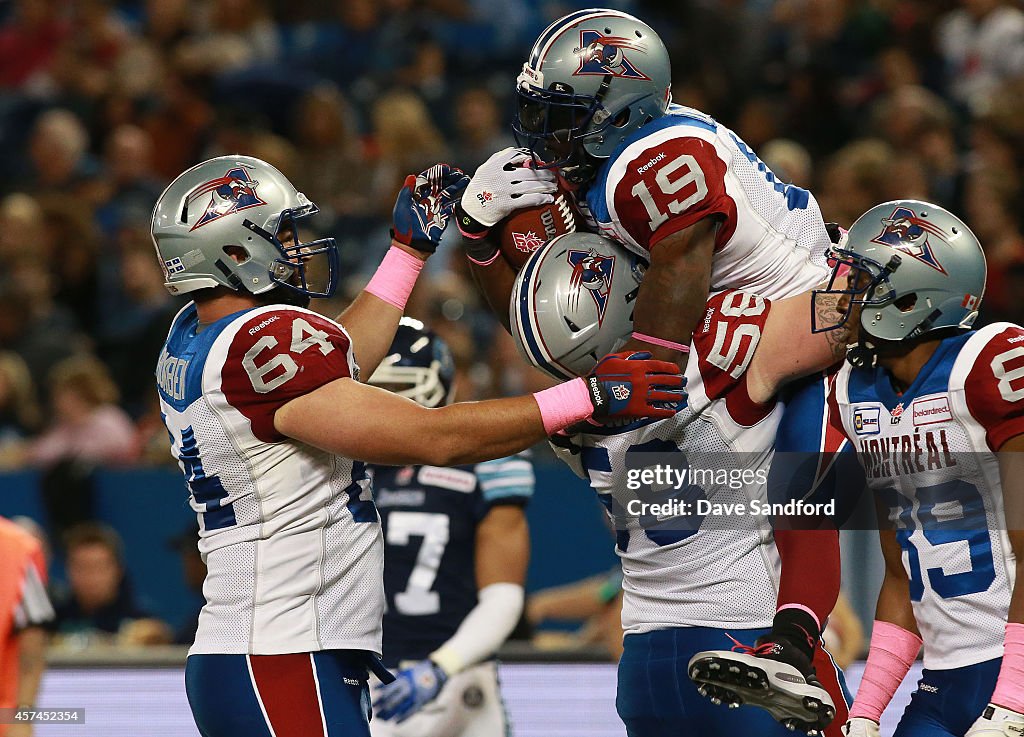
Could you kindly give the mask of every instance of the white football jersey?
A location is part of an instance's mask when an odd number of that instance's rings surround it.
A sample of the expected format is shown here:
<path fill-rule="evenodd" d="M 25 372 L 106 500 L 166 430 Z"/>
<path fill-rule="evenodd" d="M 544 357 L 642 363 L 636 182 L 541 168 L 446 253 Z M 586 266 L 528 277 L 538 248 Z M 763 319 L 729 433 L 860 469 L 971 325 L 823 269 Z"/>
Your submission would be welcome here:
<path fill-rule="evenodd" d="M 995 451 L 1008 439 L 1024 432 L 1024 329 L 1008 323 L 1000 323 L 944 340 L 908 390 L 900 396 L 892 389 L 888 373 L 881 368 L 855 370 L 844 364 L 829 393 L 829 422 L 852 441 L 871 488 L 888 511 L 903 553 L 915 618 L 924 641 L 924 666 L 930 669 L 953 669 L 1001 657 L 1009 604 L 1015 576 L 1015 558 L 1007 538 L 998 460 Z"/>
<path fill-rule="evenodd" d="M 660 240 L 707 217 L 719 218 L 711 282 L 713 289 L 741 289 L 773 300 L 794 296 L 820 284 L 829 277 L 824 254 L 830 242 L 818 204 L 810 191 L 782 183 L 735 133 L 701 112 L 673 104 L 667 114 L 633 132 L 602 166 L 595 181 L 586 192 L 586 207 L 603 235 L 613 238 L 650 261 L 650 252 Z"/>
<path fill-rule="evenodd" d="M 745 372 L 755 352 L 772 304 L 767 299 L 731 289 L 711 296 L 704 319 L 695 332 L 686 371 L 689 406 L 670 419 L 638 422 L 622 428 L 604 428 L 554 441 L 555 453 L 594 487 L 617 529 L 617 551 L 622 563 L 624 599 L 622 622 L 625 633 L 641 633 L 669 627 L 698 626 L 745 629 L 770 626 L 776 609 L 780 563 L 767 516 L 732 514 L 721 507 L 702 518 L 695 505 L 689 518 L 660 519 L 653 516 L 626 515 L 616 520 L 611 511 L 624 509 L 638 492 L 628 490 L 628 467 L 642 460 L 636 453 L 658 453 L 656 463 L 671 463 L 674 467 L 718 471 L 733 468 L 749 471 L 741 488 L 732 488 L 719 477 L 692 484 L 676 496 L 694 504 L 700 499 L 719 505 L 749 505 L 752 499 L 766 501 L 766 481 L 777 427 L 784 408 L 774 401 L 764 405 L 755 404 L 747 392 Z M 655 456 L 643 456 L 642 461 L 655 460 Z"/>
<path fill-rule="evenodd" d="M 172 451 L 184 473 L 191 505 L 201 523 L 200 550 L 209 570 L 203 587 L 206 600 L 191 654 L 217 653 L 266 655 L 340 649 L 381 650 L 381 620 L 384 608 L 383 545 L 379 522 L 363 463 L 328 453 L 284 437 L 274 428 L 274 412 L 287 402 L 341 377 L 359 377 L 349 338 L 340 325 L 308 310 L 280 305 L 234 313 L 200 330 L 194 305 L 188 305 L 175 318 L 156 370 L 162 411 L 172 444 Z"/>

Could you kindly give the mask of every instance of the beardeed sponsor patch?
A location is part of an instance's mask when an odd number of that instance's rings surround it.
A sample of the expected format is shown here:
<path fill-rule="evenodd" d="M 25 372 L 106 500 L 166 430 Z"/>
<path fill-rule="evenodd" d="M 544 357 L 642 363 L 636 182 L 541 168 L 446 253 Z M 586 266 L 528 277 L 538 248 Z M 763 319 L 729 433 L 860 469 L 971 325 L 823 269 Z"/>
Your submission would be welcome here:
<path fill-rule="evenodd" d="M 912 405 L 913 425 L 919 426 L 935 424 L 952 420 L 952 415 L 948 397 L 941 396 L 916 400 Z"/>

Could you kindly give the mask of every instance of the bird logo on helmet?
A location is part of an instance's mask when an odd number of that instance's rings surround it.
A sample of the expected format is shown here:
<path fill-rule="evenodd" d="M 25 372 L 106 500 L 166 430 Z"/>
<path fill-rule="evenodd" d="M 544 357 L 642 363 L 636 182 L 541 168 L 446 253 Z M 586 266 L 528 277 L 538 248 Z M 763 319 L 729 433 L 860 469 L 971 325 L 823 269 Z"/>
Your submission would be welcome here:
<path fill-rule="evenodd" d="M 191 230 L 193 231 L 215 220 L 239 211 L 266 204 L 257 193 L 256 188 L 260 182 L 251 178 L 245 167 L 236 167 L 227 171 L 224 176 L 210 180 L 198 186 L 188 197 L 188 203 L 209 193 L 210 199 L 205 210 Z"/>
<path fill-rule="evenodd" d="M 941 228 L 920 217 L 912 210 L 906 207 L 900 206 L 895 208 L 891 216 L 882 220 L 883 231 L 871 241 L 890 246 L 922 262 L 944 274 L 948 273 L 935 256 L 928 240 L 929 233 L 941 237 L 945 237 Z"/>
<path fill-rule="evenodd" d="M 580 30 L 580 44 L 577 51 L 580 56 L 580 67 L 573 75 L 611 75 L 617 77 L 650 81 L 649 77 L 638 69 L 626 56 L 624 49 L 645 53 L 645 49 L 638 44 L 630 42 L 628 38 L 617 36 L 607 36 L 595 30 Z"/>
<path fill-rule="evenodd" d="M 567 260 L 573 267 L 573 272 L 570 278 L 571 295 L 570 299 L 574 300 L 574 310 L 578 304 L 581 288 L 586 289 L 595 301 L 598 312 L 598 324 L 602 325 L 610 294 L 615 262 L 615 256 L 603 256 L 593 251 L 569 250 L 567 256 Z"/>

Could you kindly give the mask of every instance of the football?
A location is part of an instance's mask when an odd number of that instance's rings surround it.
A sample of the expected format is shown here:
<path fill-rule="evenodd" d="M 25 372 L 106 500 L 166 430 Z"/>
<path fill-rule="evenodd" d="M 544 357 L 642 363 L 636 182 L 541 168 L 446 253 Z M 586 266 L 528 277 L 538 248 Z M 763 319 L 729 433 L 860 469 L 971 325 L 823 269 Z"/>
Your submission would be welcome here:
<path fill-rule="evenodd" d="M 554 237 L 577 230 L 578 216 L 572 194 L 561 185 L 553 203 L 524 209 L 512 214 L 496 225 L 500 239 L 500 249 L 505 259 L 518 271 L 532 253 L 545 243 Z"/>

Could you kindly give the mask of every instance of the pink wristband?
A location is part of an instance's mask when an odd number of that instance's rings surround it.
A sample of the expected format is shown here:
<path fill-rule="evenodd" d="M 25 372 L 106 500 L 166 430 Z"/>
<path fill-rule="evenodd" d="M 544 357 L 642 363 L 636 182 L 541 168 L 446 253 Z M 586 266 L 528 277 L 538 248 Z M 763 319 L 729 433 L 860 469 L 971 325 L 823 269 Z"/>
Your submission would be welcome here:
<path fill-rule="evenodd" d="M 690 353 L 689 346 L 633 331 L 632 338 L 653 345 L 667 348 L 684 353 Z"/>
<path fill-rule="evenodd" d="M 539 406 L 545 431 L 549 436 L 575 423 L 589 418 L 593 412 L 593 406 L 585 380 L 580 377 L 547 389 L 534 393 L 533 396 Z"/>
<path fill-rule="evenodd" d="M 1005 629 L 1004 652 L 1001 666 L 996 686 L 990 700 L 994 704 L 1024 714 L 1024 624 L 1018 623 L 1008 623 Z"/>
<path fill-rule="evenodd" d="M 921 638 L 905 629 L 889 622 L 874 620 L 869 654 L 861 682 L 849 714 L 850 718 L 865 718 L 879 723 L 882 714 L 913 664 L 922 645 Z"/>
<path fill-rule="evenodd" d="M 495 261 L 500 255 L 500 251 L 496 250 L 492 256 L 486 261 L 481 261 L 476 259 L 471 256 L 467 255 L 468 260 L 477 265 L 482 266 L 488 266 L 495 262 Z"/>
<path fill-rule="evenodd" d="M 392 246 L 386 254 L 378 268 L 364 290 L 403 311 L 425 262 L 399 248 Z"/>
<path fill-rule="evenodd" d="M 796 603 L 787 603 L 778 607 L 777 612 L 780 612 L 786 609 L 796 609 L 807 613 L 814 621 L 818 628 L 819 632 L 821 631 L 821 624 L 818 617 L 812 609 L 804 605 Z"/>

